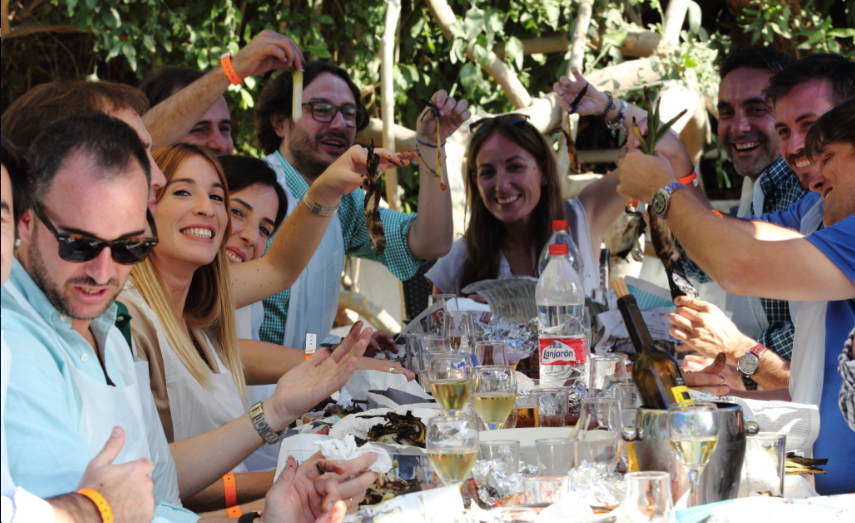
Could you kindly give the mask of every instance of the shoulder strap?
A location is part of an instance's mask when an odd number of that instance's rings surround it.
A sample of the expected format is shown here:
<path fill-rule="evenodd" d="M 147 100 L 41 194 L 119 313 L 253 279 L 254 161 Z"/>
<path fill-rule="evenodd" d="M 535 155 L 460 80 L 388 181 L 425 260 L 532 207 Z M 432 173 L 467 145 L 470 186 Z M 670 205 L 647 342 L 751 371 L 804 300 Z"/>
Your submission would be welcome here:
<path fill-rule="evenodd" d="M 117 310 L 115 324 L 124 337 L 133 356 L 133 348 L 131 328 L 131 322 L 132 318 L 126 305 L 116 300 Z"/>

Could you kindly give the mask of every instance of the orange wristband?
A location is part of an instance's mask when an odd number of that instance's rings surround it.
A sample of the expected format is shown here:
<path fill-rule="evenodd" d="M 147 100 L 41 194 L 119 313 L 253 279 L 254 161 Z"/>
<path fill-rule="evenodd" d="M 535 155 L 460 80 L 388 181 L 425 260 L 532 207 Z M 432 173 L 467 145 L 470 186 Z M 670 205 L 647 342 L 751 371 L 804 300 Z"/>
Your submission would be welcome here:
<path fill-rule="evenodd" d="M 711 212 L 720 219 L 723 219 L 723 216 L 721 212 L 716 210 L 712 210 Z"/>
<path fill-rule="evenodd" d="M 232 64 L 231 60 L 232 52 L 227 52 L 221 55 L 220 62 L 225 74 L 232 85 L 240 85 L 242 82 L 242 80 L 235 70 Z"/>
<path fill-rule="evenodd" d="M 113 515 L 108 502 L 100 493 L 93 489 L 89 488 L 83 488 L 76 493 L 86 497 L 93 502 L 101 515 L 102 523 L 113 523 Z"/>
<path fill-rule="evenodd" d="M 693 182 L 697 187 L 697 179 L 698 175 L 696 170 L 693 170 L 691 174 L 677 180 L 683 185 L 688 185 Z"/>

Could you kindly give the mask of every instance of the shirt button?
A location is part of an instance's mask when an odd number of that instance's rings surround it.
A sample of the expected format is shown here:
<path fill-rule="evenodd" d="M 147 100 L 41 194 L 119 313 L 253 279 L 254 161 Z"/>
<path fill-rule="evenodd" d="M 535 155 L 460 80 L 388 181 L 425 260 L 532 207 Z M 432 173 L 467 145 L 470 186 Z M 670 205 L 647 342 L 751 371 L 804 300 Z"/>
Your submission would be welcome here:
<path fill-rule="evenodd" d="M 81 361 L 85 362 L 89 359 L 89 355 L 85 353 L 80 356 Z"/>
<path fill-rule="evenodd" d="M 66 322 L 68 320 L 68 316 L 64 314 L 61 314 L 60 317 L 59 316 L 61 322 Z"/>

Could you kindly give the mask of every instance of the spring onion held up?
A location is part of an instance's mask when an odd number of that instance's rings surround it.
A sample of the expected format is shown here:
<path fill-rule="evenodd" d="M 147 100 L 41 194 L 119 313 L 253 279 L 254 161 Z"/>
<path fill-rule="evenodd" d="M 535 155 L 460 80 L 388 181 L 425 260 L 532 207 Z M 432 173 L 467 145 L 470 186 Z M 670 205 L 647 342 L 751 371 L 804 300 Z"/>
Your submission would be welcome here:
<path fill-rule="evenodd" d="M 427 105 L 430 112 L 434 117 L 436 125 L 437 142 L 436 147 L 436 164 L 435 173 L 440 183 L 441 190 L 445 190 L 447 186 L 443 183 L 442 176 L 441 151 L 442 146 L 441 137 L 439 108 L 431 102 L 423 99 L 422 101 Z M 426 112 L 422 119 L 428 114 Z"/>
<path fill-rule="evenodd" d="M 303 71 L 292 71 L 293 94 L 292 97 L 292 119 L 295 123 L 299 121 L 302 116 L 303 81 Z"/>

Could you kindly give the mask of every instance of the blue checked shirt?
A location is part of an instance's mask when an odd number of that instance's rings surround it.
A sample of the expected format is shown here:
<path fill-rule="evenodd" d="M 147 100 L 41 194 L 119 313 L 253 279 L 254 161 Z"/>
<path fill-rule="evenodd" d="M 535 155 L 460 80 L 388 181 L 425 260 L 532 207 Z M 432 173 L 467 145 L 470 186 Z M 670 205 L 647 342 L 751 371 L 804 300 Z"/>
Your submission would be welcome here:
<path fill-rule="evenodd" d="M 784 211 L 811 193 L 800 185 L 797 175 L 788 166 L 781 156 L 777 161 L 770 166 L 761 174 L 756 183 L 764 191 L 763 213 Z M 794 337 L 794 324 L 791 318 L 787 301 L 761 298 L 761 303 L 765 312 L 769 326 L 757 336 L 757 341 L 787 360 L 791 360 Z M 681 246 L 681 263 L 687 275 L 703 284 L 712 280 L 693 262 L 686 255 Z M 752 203 L 749 214 L 754 217 L 757 213 Z M 738 207 L 733 207 L 730 212 L 730 216 L 736 216 Z"/>
<path fill-rule="evenodd" d="M 346 255 L 376 261 L 385 265 L 395 277 L 403 281 L 412 278 L 424 262 L 414 258 L 409 249 L 407 240 L 409 231 L 416 217 L 393 210 L 380 208 L 380 215 L 384 226 L 387 243 L 385 251 L 382 256 L 376 256 L 365 224 L 364 209 L 365 193 L 358 189 L 341 198 L 339 212 Z M 290 298 L 290 288 L 264 300 L 265 317 L 260 330 L 261 341 L 281 344 L 284 337 L 285 326 Z M 285 173 L 285 188 L 299 203 L 310 187 L 294 167 L 289 164 L 277 151 L 273 156 L 266 159 L 277 170 L 281 167 Z"/>

